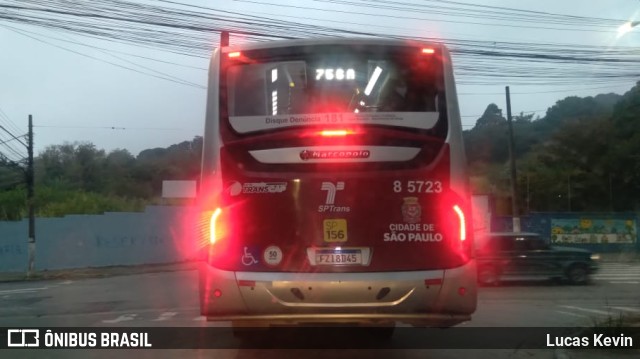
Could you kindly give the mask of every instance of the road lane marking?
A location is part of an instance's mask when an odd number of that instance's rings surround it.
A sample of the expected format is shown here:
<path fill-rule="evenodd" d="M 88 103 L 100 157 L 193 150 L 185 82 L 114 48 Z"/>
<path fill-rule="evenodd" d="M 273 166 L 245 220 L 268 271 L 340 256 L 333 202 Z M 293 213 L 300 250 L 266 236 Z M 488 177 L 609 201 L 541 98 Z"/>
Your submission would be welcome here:
<path fill-rule="evenodd" d="M 598 314 L 608 315 L 612 313 L 609 312 L 600 310 L 585 308 L 575 306 L 561 305 L 560 307 L 582 311 L 587 312 Z"/>
<path fill-rule="evenodd" d="M 583 318 L 590 318 L 590 317 L 586 315 L 578 314 L 570 312 L 556 310 L 555 312 L 571 316 Z"/>
<path fill-rule="evenodd" d="M 134 320 L 137 315 L 138 314 L 124 314 L 126 315 L 122 315 L 114 319 L 106 320 L 102 320 L 103 323 L 116 323 L 126 321 Z"/>
<path fill-rule="evenodd" d="M 37 288 L 25 288 L 9 290 L 4 290 L 0 291 L 0 294 L 9 294 L 26 293 L 31 292 L 48 289 L 48 287 L 39 287 Z"/>
<path fill-rule="evenodd" d="M 206 321 L 206 317 L 204 316 L 199 316 L 197 317 L 196 317 L 192 320 L 195 321 Z"/>
<path fill-rule="evenodd" d="M 610 281 L 610 283 L 615 284 L 640 284 L 640 282 L 636 281 Z"/>
<path fill-rule="evenodd" d="M 623 267 L 631 267 L 631 265 L 629 264 L 611 263 L 605 263 L 600 265 L 602 266 L 600 267 L 604 268 L 608 268 Z"/>
<path fill-rule="evenodd" d="M 176 312 L 164 312 L 160 314 L 158 318 L 157 318 L 152 321 L 163 321 L 171 319 L 173 317 L 179 313 Z"/>
<path fill-rule="evenodd" d="M 611 307 L 611 308 L 624 311 L 628 311 L 638 313 L 640 313 L 640 309 L 636 308 L 625 307 L 621 307 L 615 306 L 617 307 Z"/>

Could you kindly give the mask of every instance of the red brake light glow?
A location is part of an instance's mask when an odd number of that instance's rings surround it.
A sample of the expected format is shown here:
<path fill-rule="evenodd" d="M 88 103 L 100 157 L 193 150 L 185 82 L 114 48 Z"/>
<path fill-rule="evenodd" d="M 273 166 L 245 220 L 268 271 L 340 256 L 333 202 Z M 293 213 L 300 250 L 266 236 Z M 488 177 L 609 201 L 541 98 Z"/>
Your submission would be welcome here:
<path fill-rule="evenodd" d="M 466 226 L 464 213 L 458 205 L 454 205 L 453 210 L 454 208 L 454 210 L 458 216 L 460 221 L 460 240 L 462 241 L 466 240 Z"/>
<path fill-rule="evenodd" d="M 345 136 L 351 134 L 355 133 L 354 132 L 350 130 L 343 129 L 341 130 L 324 130 L 320 132 L 320 135 L 324 137 L 330 137 Z"/>
<path fill-rule="evenodd" d="M 421 52 L 424 54 L 434 54 L 435 50 L 432 48 L 423 48 Z"/>
<path fill-rule="evenodd" d="M 221 209 L 217 208 L 213 213 L 211 217 L 210 226 L 210 243 L 213 244 L 215 243 L 217 239 L 216 228 L 216 224 L 217 220 L 221 213 Z"/>
<path fill-rule="evenodd" d="M 241 53 L 239 52 L 230 52 L 228 55 L 229 58 L 235 58 L 240 57 Z"/>

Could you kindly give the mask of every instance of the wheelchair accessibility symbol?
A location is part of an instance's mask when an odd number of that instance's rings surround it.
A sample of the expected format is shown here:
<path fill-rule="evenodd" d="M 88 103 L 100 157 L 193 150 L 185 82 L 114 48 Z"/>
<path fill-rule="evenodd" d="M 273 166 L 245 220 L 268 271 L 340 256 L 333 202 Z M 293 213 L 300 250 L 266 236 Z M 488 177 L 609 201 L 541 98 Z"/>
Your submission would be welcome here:
<path fill-rule="evenodd" d="M 248 266 L 255 264 L 259 263 L 258 262 L 254 257 L 253 254 L 248 251 L 248 247 L 244 247 L 244 253 L 242 257 L 241 258 L 243 265 Z"/>

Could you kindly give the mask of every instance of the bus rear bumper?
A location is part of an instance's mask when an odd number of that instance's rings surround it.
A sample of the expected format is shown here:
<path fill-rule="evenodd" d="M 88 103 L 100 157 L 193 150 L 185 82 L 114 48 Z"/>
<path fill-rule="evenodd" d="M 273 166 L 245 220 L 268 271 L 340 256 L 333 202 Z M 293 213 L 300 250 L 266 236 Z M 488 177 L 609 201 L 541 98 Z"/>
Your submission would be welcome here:
<path fill-rule="evenodd" d="M 257 327 L 278 326 L 317 325 L 319 326 L 336 324 L 343 325 L 376 326 L 383 326 L 391 323 L 400 322 L 419 327 L 449 327 L 471 320 L 471 315 L 450 314 L 378 314 L 323 314 L 303 315 L 297 314 L 293 315 L 289 314 L 269 315 L 239 315 L 217 316 L 207 317 L 207 321 L 224 322 L 232 322 L 234 326 L 245 327 Z"/>
<path fill-rule="evenodd" d="M 348 273 L 302 273 L 242 272 L 224 271 L 203 263 L 200 269 L 200 296 L 201 314 L 211 321 L 230 321 L 239 326 L 297 325 L 304 324 L 351 324 L 372 326 L 400 322 L 416 326 L 427 326 L 446 327 L 470 320 L 477 301 L 475 260 L 462 266 L 444 270 L 396 272 Z"/>

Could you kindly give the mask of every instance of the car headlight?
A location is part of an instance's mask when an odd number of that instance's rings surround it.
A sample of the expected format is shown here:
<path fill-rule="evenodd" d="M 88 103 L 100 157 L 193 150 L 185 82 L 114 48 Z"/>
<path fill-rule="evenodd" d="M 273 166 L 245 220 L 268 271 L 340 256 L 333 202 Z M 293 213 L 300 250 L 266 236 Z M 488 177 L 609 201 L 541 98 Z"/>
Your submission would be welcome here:
<path fill-rule="evenodd" d="M 598 260 L 600 259 L 600 255 L 598 254 L 591 254 L 590 259 L 593 260 Z"/>

